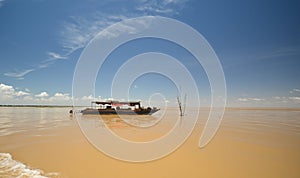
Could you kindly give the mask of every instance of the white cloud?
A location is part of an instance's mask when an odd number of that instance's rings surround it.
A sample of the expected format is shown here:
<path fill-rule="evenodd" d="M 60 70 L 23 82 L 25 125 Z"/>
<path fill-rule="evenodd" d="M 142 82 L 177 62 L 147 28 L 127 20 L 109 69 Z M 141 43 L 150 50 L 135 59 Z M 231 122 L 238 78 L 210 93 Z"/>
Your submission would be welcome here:
<path fill-rule="evenodd" d="M 41 98 L 48 97 L 50 95 L 46 92 L 42 92 L 39 94 L 35 95 L 35 97 Z"/>
<path fill-rule="evenodd" d="M 80 100 L 85 101 L 90 101 L 103 100 L 105 101 L 107 99 L 102 99 L 101 96 L 95 97 L 91 95 L 87 96 L 84 96 L 80 98 Z M 109 99 L 111 99 L 110 97 Z"/>
<path fill-rule="evenodd" d="M 115 101 L 117 99 L 111 98 L 104 98 L 103 101 Z M 122 99 L 123 101 L 125 100 L 123 99 Z"/>
<path fill-rule="evenodd" d="M 300 93 L 300 89 L 293 89 L 290 91 L 288 92 L 292 94 L 293 93 Z"/>
<path fill-rule="evenodd" d="M 88 96 L 84 96 L 80 99 L 83 100 L 88 100 L 88 101 L 96 99 L 91 95 Z"/>
<path fill-rule="evenodd" d="M 72 105 L 72 98 L 69 93 L 57 92 L 53 95 L 50 95 L 45 91 L 35 94 L 31 93 L 29 89 L 27 88 L 26 87 L 25 91 L 20 90 L 13 86 L 0 83 L 0 104 L 32 104 L 53 105 Z M 101 99 L 100 95 L 98 98 L 94 98 L 94 97 L 90 95 L 91 96 L 85 96 L 79 99 L 74 99 L 79 103 L 83 103 L 87 105 L 89 105 L 91 101 L 95 100 L 99 100 Z"/>
<path fill-rule="evenodd" d="M 300 92 L 300 89 L 293 89 L 293 91 L 298 92 Z"/>
<path fill-rule="evenodd" d="M 272 98 L 276 100 L 284 101 L 288 100 L 288 97 L 284 97 L 277 96 L 273 97 Z"/>
<path fill-rule="evenodd" d="M 2 97 L 13 96 L 15 91 L 15 90 L 12 86 L 6 85 L 1 83 L 0 86 L 0 92 Z"/>
<path fill-rule="evenodd" d="M 272 97 L 277 100 L 285 99 L 287 97 L 283 97 L 275 96 L 276 97 Z"/>
<path fill-rule="evenodd" d="M 24 96 L 23 99 L 24 105 L 26 103 L 33 104 L 37 104 L 35 99 L 34 99 L 32 95 L 26 95 L 28 96 Z"/>
<path fill-rule="evenodd" d="M 49 103 L 61 104 L 65 103 L 63 104 L 67 104 L 70 105 L 71 103 L 71 98 L 68 93 L 58 93 L 60 92 L 56 93 L 55 92 L 54 96 L 53 96 L 48 99 Z"/>
<path fill-rule="evenodd" d="M 254 101 L 264 101 L 266 99 L 256 98 L 250 98 Z"/>
<path fill-rule="evenodd" d="M 275 96 L 271 98 L 274 99 L 270 102 L 275 103 L 288 103 L 289 99 L 288 97 L 280 96 Z"/>
<path fill-rule="evenodd" d="M 300 97 L 289 97 L 289 99 L 296 102 L 300 102 Z"/>
<path fill-rule="evenodd" d="M 260 98 L 239 98 L 236 100 L 244 102 L 251 101 L 263 101 L 266 99 Z"/>
<path fill-rule="evenodd" d="M 64 97 L 69 95 L 70 94 L 57 93 L 56 92 L 54 96 L 57 97 Z"/>
<path fill-rule="evenodd" d="M 60 92 L 55 93 L 53 96 L 51 96 L 46 92 L 42 92 L 39 94 L 35 95 L 35 98 L 30 97 L 26 98 L 25 97 L 23 98 L 29 101 L 39 104 L 50 105 L 72 105 L 72 99 L 68 93 L 64 93 Z"/>
<path fill-rule="evenodd" d="M 238 101 L 248 101 L 248 99 L 246 98 L 238 98 Z"/>
<path fill-rule="evenodd" d="M 17 99 L 17 98 L 25 96 L 30 95 L 30 93 L 25 91 L 18 90 L 18 91 L 12 86 L 1 83 L 0 86 L 0 99 L 4 101 L 8 101 L 13 99 Z"/>
<path fill-rule="evenodd" d="M 14 94 L 17 96 L 25 96 L 30 94 L 28 93 L 23 91 L 19 91 Z"/>
<path fill-rule="evenodd" d="M 241 107 L 299 107 L 300 101 L 300 96 L 275 96 L 266 98 L 246 97 L 241 97 L 234 100 L 236 101 L 232 101 L 231 104 L 233 104 L 233 106 L 239 107 L 243 106 Z M 295 89 L 291 90 L 294 92 L 298 92 L 298 89 L 294 90 Z"/>

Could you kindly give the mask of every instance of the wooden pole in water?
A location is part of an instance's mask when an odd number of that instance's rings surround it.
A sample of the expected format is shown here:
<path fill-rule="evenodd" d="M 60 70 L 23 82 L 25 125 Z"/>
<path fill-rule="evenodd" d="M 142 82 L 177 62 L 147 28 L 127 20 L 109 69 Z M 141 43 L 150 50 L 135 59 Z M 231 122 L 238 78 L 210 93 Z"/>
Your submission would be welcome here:
<path fill-rule="evenodd" d="M 180 112 L 180 116 L 183 116 L 182 108 L 180 98 L 181 97 L 177 96 L 177 99 L 179 107 Z"/>
<path fill-rule="evenodd" d="M 180 112 L 180 116 L 184 116 L 185 112 L 186 104 L 187 95 L 185 93 L 184 100 L 183 109 L 182 107 L 181 98 L 178 94 L 177 99 L 178 103 Z"/>

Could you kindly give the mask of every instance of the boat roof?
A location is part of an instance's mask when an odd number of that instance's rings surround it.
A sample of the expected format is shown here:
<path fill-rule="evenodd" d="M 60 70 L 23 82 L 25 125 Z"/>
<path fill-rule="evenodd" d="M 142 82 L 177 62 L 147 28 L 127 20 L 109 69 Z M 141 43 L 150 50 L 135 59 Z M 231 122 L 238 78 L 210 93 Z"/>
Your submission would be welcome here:
<path fill-rule="evenodd" d="M 140 101 L 127 101 L 125 102 L 121 101 L 123 102 L 117 101 L 93 101 L 91 102 L 99 105 L 103 105 L 107 104 L 112 105 L 116 104 L 123 105 L 139 105 L 140 103 Z"/>

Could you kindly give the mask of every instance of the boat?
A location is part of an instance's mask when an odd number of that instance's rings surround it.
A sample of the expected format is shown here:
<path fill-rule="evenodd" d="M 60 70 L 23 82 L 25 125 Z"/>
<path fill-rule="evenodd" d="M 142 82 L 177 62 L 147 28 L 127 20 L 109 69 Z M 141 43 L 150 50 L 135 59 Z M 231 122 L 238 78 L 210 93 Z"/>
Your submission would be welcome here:
<path fill-rule="evenodd" d="M 131 101 L 127 102 L 113 101 L 92 101 L 91 103 L 91 107 L 83 110 L 80 112 L 84 115 L 99 115 L 97 114 L 104 115 L 110 115 L 114 114 L 121 115 L 150 115 L 160 110 L 159 108 L 153 107 L 154 108 L 149 107 L 145 108 L 141 107 L 141 105 L 140 101 Z"/>

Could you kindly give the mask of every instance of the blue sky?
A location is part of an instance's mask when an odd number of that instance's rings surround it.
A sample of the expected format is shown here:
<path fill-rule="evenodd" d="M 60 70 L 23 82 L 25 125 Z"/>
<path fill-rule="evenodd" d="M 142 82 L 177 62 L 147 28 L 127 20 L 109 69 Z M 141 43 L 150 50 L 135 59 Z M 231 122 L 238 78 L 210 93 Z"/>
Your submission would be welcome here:
<path fill-rule="evenodd" d="M 73 0 L 56 1 L 36 0 L 23 1 L 19 0 L 0 0 L 0 57 L 1 61 L 0 70 L 0 104 L 12 104 L 16 103 L 33 104 L 70 104 L 71 100 L 73 75 L 76 64 L 83 49 L 90 40 L 99 32 L 110 25 L 125 19 L 146 15 L 170 17 L 188 24 L 204 36 L 216 52 L 222 64 L 226 80 L 229 106 L 261 106 L 300 107 L 300 22 L 300 3 L 296 1 L 275 0 L 270 2 L 257 0 L 247 1 L 215 1 L 179 0 L 134 0 L 130 1 L 120 0 L 85 1 Z M 164 41 L 145 39 L 131 43 L 112 54 L 105 64 L 105 69 L 98 74 L 95 94 L 103 99 L 111 97 L 108 89 L 113 75 L 107 74 L 107 70 L 114 71 L 129 57 L 148 51 L 157 51 L 177 56 L 182 63 L 189 66 L 189 61 L 193 61 L 192 56 L 177 46 Z M 162 76 L 149 75 L 142 77 L 133 84 L 131 92 L 135 99 L 146 100 L 151 93 L 162 92 L 171 103 L 175 102 L 177 90 L 174 89 L 174 85 Z M 209 85 L 206 75 L 200 65 L 196 67 L 192 64 L 190 70 L 198 85 L 202 104 L 209 104 Z M 86 96 L 83 100 L 90 100 L 91 96 Z"/>

